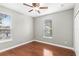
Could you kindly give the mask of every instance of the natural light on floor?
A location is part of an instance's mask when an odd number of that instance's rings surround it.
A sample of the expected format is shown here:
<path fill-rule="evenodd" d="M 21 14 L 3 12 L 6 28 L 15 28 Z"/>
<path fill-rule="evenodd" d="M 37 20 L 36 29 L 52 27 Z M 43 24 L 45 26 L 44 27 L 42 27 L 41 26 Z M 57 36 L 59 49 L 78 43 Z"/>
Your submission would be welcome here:
<path fill-rule="evenodd" d="M 43 54 L 45 56 L 52 56 L 53 54 L 50 50 L 46 49 L 42 50 L 44 51 Z"/>

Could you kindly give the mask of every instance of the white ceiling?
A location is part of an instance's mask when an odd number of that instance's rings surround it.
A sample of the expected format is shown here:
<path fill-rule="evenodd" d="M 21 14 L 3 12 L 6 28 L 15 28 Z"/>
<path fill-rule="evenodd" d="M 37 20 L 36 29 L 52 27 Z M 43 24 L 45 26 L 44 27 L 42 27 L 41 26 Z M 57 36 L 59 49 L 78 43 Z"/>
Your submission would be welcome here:
<path fill-rule="evenodd" d="M 27 12 L 33 8 L 26 6 L 25 6 L 21 3 L 1 3 L 0 5 L 4 6 L 11 9 L 21 13 L 26 14 L 30 16 L 35 17 L 44 15 L 57 12 L 70 9 L 74 7 L 74 4 L 72 3 L 43 3 L 39 5 L 41 6 L 47 6 L 48 8 L 49 9 L 44 9 L 40 10 L 41 13 L 40 14 L 36 12 L 32 11 L 33 12 Z M 31 5 L 31 3 L 27 3 L 27 4 Z"/>

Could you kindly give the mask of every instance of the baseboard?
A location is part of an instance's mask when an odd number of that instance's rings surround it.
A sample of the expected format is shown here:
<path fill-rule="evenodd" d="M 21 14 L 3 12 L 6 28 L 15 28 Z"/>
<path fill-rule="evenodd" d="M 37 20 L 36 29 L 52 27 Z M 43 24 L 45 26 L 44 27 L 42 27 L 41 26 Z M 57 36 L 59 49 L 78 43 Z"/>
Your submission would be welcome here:
<path fill-rule="evenodd" d="M 18 47 L 22 45 L 27 44 L 33 42 L 33 40 L 26 42 L 13 46 L 2 50 L 0 50 L 0 53 L 11 49 Z"/>
<path fill-rule="evenodd" d="M 35 41 L 47 44 L 56 46 L 64 48 L 70 49 L 74 51 L 74 48 L 61 45 L 52 43 L 46 42 L 39 40 L 32 40 Z"/>
<path fill-rule="evenodd" d="M 79 56 L 79 51 L 77 50 L 75 50 L 76 56 Z"/>
<path fill-rule="evenodd" d="M 57 44 L 46 42 L 39 40 L 30 40 L 32 41 L 25 42 L 11 47 L 1 50 L 0 49 L 0 53 L 6 51 L 20 46 L 26 44 L 30 43 L 34 41 L 35 41 L 47 44 L 56 46 L 64 48 L 70 49 L 74 51 L 74 48 L 69 47 L 65 46 L 64 46 Z"/>

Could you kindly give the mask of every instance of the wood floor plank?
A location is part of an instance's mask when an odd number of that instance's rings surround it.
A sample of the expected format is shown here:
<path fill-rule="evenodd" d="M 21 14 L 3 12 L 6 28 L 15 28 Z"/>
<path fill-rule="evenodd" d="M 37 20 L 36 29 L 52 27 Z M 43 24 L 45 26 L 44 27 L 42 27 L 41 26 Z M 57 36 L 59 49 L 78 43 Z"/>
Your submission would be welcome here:
<path fill-rule="evenodd" d="M 29 43 L 18 47 L 4 52 L 0 53 L 0 56 L 75 56 L 75 52 L 69 49 L 63 48 L 57 46 L 49 45 L 47 44 L 34 41 L 34 42 Z"/>

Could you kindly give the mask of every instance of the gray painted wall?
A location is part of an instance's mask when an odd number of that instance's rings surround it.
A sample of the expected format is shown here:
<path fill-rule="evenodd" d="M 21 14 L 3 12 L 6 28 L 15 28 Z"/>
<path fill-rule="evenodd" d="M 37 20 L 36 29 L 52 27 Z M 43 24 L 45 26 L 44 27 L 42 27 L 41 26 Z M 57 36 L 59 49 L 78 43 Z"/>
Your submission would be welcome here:
<path fill-rule="evenodd" d="M 79 11 L 79 3 L 75 4 L 74 15 L 75 17 L 74 17 L 74 48 L 75 48 L 76 55 L 79 56 L 79 13 L 77 14 L 78 11 Z M 76 15 L 77 14 L 77 15 Z"/>
<path fill-rule="evenodd" d="M 35 29 L 34 33 L 35 31 L 35 37 L 34 35 L 35 39 L 47 42 L 55 43 L 61 45 L 71 47 L 73 47 L 73 9 L 69 9 L 71 10 L 68 10 L 60 12 L 55 13 L 48 15 L 38 17 L 34 18 L 35 20 L 34 21 L 35 28 L 34 31 Z M 43 27 L 44 20 L 46 20 L 47 19 L 52 19 L 52 24 L 53 22 L 52 26 L 53 32 L 53 36 L 52 37 L 54 38 L 51 39 L 46 38 L 48 39 L 44 38 L 43 37 L 43 29 L 44 25 Z"/>
<path fill-rule="evenodd" d="M 27 42 L 33 39 L 33 19 L 30 17 L 26 15 L 21 14 L 11 10 L 4 7 L 0 6 L 0 13 L 2 13 L 10 15 L 12 19 L 12 41 L 1 43 L 0 44 L 0 50 L 1 50 L 14 46 L 24 42 Z"/>

